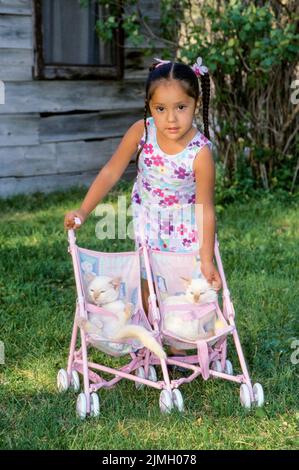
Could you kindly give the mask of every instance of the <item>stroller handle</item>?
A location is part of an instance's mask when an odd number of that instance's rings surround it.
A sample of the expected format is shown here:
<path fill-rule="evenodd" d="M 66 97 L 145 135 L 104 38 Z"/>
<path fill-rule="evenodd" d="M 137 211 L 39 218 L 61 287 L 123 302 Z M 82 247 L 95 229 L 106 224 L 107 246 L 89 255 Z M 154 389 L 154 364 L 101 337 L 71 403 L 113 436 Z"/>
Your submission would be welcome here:
<path fill-rule="evenodd" d="M 76 240 L 75 231 L 72 227 L 72 229 L 68 229 L 68 238 L 71 245 L 75 243 Z M 74 219 L 75 224 L 80 226 L 82 223 L 81 219 L 80 218 L 76 216 Z"/>
<path fill-rule="evenodd" d="M 76 216 L 75 218 L 74 216 L 74 221 L 77 225 L 81 225 L 82 223 L 82 222 L 80 218 Z"/>

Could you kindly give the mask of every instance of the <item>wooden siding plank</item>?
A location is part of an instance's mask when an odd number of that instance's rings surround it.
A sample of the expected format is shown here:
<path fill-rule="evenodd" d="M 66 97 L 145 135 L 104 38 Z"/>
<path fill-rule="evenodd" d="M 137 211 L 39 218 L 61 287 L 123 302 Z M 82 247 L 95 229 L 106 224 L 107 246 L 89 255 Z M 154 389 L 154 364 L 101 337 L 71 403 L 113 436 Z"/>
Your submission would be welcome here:
<path fill-rule="evenodd" d="M 0 48 L 0 65 L 3 66 L 11 65 L 18 66 L 26 66 L 31 67 L 33 64 L 33 55 L 32 50 L 24 49 L 2 48 Z M 1 67 L 1 76 L 3 72 L 4 68 L 5 67 Z"/>
<path fill-rule="evenodd" d="M 135 121 L 143 117 L 140 109 L 129 111 L 124 111 L 111 112 L 63 115 L 44 117 L 40 118 L 40 143 L 75 141 L 89 139 L 99 139 L 122 136 Z"/>
<path fill-rule="evenodd" d="M 18 115 L 10 115 L 6 116 L 4 115 L 0 116 L 0 139 L 1 147 L 8 146 L 31 145 L 39 145 L 39 126 L 40 116 L 38 115 L 16 114 Z"/>
<path fill-rule="evenodd" d="M 32 13 L 32 4 L 31 0 L 0 0 L 0 14 L 5 14 L 26 15 L 31 15 Z"/>
<path fill-rule="evenodd" d="M 31 66 L 21 66 L 7 65 L 1 68 L 1 79 L 5 81 L 5 82 L 12 81 L 26 81 L 24 80 L 31 81 L 32 79 L 32 70 Z M 0 49 L 0 53 L 1 55 L 1 51 Z"/>
<path fill-rule="evenodd" d="M 87 171 L 98 170 L 109 160 L 116 149 L 120 141 L 120 138 L 114 138 L 101 141 L 60 143 L 55 144 L 56 149 L 57 161 L 56 169 L 57 173 L 76 172 L 83 172 Z M 43 144 L 47 146 L 52 144 Z"/>
<path fill-rule="evenodd" d="M 54 143 L 35 146 L 0 147 L 1 182 L 2 177 L 11 177 L 33 176 L 49 174 L 77 173 L 79 172 L 98 171 L 110 158 L 120 142 L 120 138 L 114 138 L 101 141 L 84 142 Z"/>
<path fill-rule="evenodd" d="M 41 192 L 46 193 L 57 190 L 64 190 L 74 186 L 88 186 L 92 182 L 96 175 L 96 171 L 91 173 L 72 175 L 53 175 L 32 177 L 20 178 L 2 178 L 0 186 L 0 197 L 3 198 L 18 194 L 30 194 L 38 191 Z"/>
<path fill-rule="evenodd" d="M 18 194 L 30 194 L 39 191 L 45 193 L 58 190 L 65 190 L 73 186 L 87 188 L 97 175 L 97 171 L 88 172 L 72 174 L 46 175 L 42 176 L 18 178 L 9 177 L 7 178 L 1 178 L 0 183 L 0 197 L 3 198 Z M 136 175 L 135 163 L 131 163 L 121 179 L 132 180 Z"/>
<path fill-rule="evenodd" d="M 45 81 L 19 82 L 15 83 L 11 82 L 6 83 L 6 99 L 5 104 L 0 106 L 0 114 L 9 114 L 39 112 L 62 112 L 84 110 L 92 111 L 128 109 L 135 109 L 140 107 L 144 108 L 144 85 L 137 81 L 130 80 L 113 82 L 99 81 L 54 81 L 49 82 Z"/>
<path fill-rule="evenodd" d="M 1 48 L 13 48 L 32 49 L 32 16 L 22 16 L 4 15 L 0 15 L 0 40 Z"/>
<path fill-rule="evenodd" d="M 0 159 L 1 171 L 0 186 L 2 183 L 3 177 L 20 177 L 44 174 L 55 173 L 57 166 L 57 157 L 55 144 L 48 144 L 44 146 L 28 146 L 6 147 L 0 147 Z"/>

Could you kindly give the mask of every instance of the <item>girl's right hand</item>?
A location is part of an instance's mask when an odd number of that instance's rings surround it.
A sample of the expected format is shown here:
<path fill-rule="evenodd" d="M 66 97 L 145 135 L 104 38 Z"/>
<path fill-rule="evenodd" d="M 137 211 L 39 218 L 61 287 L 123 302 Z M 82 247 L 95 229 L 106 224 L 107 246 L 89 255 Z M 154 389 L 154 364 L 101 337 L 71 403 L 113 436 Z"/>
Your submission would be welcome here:
<path fill-rule="evenodd" d="M 87 214 L 83 211 L 79 209 L 77 210 L 71 211 L 67 213 L 66 214 L 64 220 L 64 225 L 65 229 L 75 229 L 75 230 L 81 226 L 85 221 L 87 217 Z M 81 224 L 75 221 L 75 217 L 76 218 L 80 219 L 81 223 Z"/>

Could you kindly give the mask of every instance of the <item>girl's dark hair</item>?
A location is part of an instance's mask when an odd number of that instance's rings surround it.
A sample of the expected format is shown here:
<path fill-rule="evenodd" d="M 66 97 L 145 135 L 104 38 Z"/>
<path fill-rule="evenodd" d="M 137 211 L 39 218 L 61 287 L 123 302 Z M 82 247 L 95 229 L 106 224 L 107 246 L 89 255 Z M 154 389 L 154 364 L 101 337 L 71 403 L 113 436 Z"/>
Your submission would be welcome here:
<path fill-rule="evenodd" d="M 153 64 L 149 69 L 149 74 L 146 82 L 144 114 L 144 119 L 145 139 L 142 143 L 137 153 L 136 160 L 136 165 L 138 170 L 138 164 L 139 156 L 148 138 L 148 133 L 146 121 L 149 108 L 149 102 L 156 88 L 162 80 L 179 80 L 187 95 L 193 98 L 197 104 L 199 97 L 199 81 L 197 76 L 190 66 L 182 63 L 174 62 L 170 62 L 160 65 L 157 63 Z M 204 128 L 204 135 L 210 140 L 208 120 L 210 93 L 210 78 L 207 72 L 205 75 L 200 75 L 202 94 L 203 120 Z"/>

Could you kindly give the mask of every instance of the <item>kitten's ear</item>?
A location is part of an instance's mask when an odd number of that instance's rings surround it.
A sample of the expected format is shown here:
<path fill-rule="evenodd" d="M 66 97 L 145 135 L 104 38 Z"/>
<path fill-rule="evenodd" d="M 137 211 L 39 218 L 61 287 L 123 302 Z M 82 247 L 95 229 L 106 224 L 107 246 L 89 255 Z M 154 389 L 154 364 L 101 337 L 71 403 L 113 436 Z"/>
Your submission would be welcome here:
<path fill-rule="evenodd" d="M 180 278 L 183 282 L 185 286 L 186 287 L 187 287 L 191 284 L 192 280 L 191 278 L 180 277 Z"/>
<path fill-rule="evenodd" d="M 115 289 L 119 289 L 121 280 L 121 277 L 116 277 L 114 278 L 110 281 L 113 286 Z"/>
<path fill-rule="evenodd" d="M 87 284 L 89 284 L 95 279 L 96 275 L 95 273 L 89 272 L 85 272 L 83 276 L 85 281 L 86 281 Z"/>

